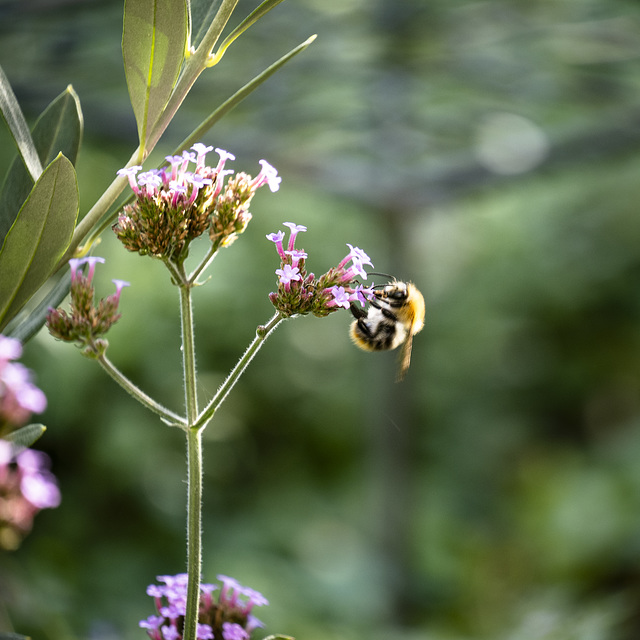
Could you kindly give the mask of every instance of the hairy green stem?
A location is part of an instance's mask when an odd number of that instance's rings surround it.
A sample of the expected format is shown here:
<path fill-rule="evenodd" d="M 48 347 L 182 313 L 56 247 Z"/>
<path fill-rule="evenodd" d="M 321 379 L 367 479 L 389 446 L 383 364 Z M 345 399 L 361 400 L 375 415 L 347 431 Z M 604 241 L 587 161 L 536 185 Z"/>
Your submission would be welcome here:
<path fill-rule="evenodd" d="M 236 365 L 230 373 L 213 398 L 198 417 L 195 425 L 203 429 L 212 418 L 215 412 L 222 403 L 252 359 L 263 345 L 267 338 L 272 332 L 285 318 L 277 312 L 269 321 L 266 325 L 259 326 L 254 339 Z"/>
<path fill-rule="evenodd" d="M 158 403 L 140 389 L 132 382 L 103 354 L 97 358 L 102 367 L 112 378 L 116 382 L 133 397 L 152 411 L 159 415 L 164 422 L 173 426 L 179 426 L 183 428 L 186 426 L 184 418 L 176 414 Z"/>
<path fill-rule="evenodd" d="M 185 273 L 183 269 L 178 266 L 168 258 L 162 258 L 162 261 L 165 265 L 170 273 L 170 274 L 175 285 L 180 287 L 187 286 L 191 283 L 184 279 Z"/>
<path fill-rule="evenodd" d="M 195 384 L 193 390 L 188 390 L 192 379 L 195 383 L 195 360 L 189 357 L 187 345 L 192 344 L 193 334 L 186 335 L 185 324 L 191 319 L 190 286 L 181 286 L 183 334 L 183 355 L 185 363 L 185 389 L 189 427 L 187 431 L 188 466 L 187 564 L 188 570 L 187 600 L 183 634 L 183 640 L 196 640 L 199 607 L 202 554 L 201 538 L 202 534 L 201 506 L 202 494 L 202 433 L 206 425 L 268 336 L 284 318 L 277 314 L 264 326 L 259 327 L 254 340 L 208 406 L 194 423 L 190 408 L 190 402 L 197 408 L 197 400 L 195 396 Z M 193 366 L 193 379 L 187 373 L 189 366 Z"/>
<path fill-rule="evenodd" d="M 219 247 L 214 244 L 200 263 L 188 277 L 189 284 L 195 284 L 198 277 L 208 268 L 215 257 L 217 253 Z"/>
<path fill-rule="evenodd" d="M 188 426 L 193 427 L 198 414 L 196 380 L 195 346 L 194 341 L 194 329 L 191 288 L 191 285 L 180 285 L 180 291 L 183 369 L 186 413 Z M 181 268 L 180 273 L 183 282 L 187 279 Z"/>
<path fill-rule="evenodd" d="M 180 299 L 184 385 L 187 422 L 188 488 L 187 523 L 187 559 L 188 577 L 186 610 L 183 636 L 183 640 L 196 640 L 196 635 L 198 619 L 202 552 L 201 547 L 202 445 L 202 429 L 194 425 L 198 412 L 194 332 L 192 300 L 192 286 L 186 283 L 186 277 L 183 263 L 176 266 L 180 279 Z"/>
<path fill-rule="evenodd" d="M 187 430 L 188 473 L 187 538 L 187 563 L 188 577 L 186 611 L 184 621 L 183 640 L 196 640 L 199 608 L 202 555 L 202 537 L 201 514 L 202 492 L 202 429 L 192 427 Z"/>

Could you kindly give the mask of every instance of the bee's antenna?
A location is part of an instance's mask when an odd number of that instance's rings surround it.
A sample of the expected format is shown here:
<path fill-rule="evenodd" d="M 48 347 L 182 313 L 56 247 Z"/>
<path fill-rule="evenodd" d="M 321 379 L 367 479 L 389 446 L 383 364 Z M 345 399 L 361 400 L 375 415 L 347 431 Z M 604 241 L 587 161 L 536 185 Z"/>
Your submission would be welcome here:
<path fill-rule="evenodd" d="M 389 280 L 395 280 L 397 279 L 388 274 L 383 273 L 379 272 L 375 272 L 371 271 L 373 272 L 368 272 L 368 275 L 371 275 L 384 277 L 388 279 Z"/>

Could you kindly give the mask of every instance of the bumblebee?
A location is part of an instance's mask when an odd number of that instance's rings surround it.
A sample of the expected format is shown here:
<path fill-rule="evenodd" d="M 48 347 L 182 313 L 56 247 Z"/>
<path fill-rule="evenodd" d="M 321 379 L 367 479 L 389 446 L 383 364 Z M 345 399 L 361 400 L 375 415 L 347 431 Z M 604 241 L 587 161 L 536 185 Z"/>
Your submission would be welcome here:
<path fill-rule="evenodd" d="M 424 327 L 425 305 L 423 296 L 413 284 L 394 280 L 379 290 L 374 291 L 375 298 L 371 299 L 369 308 L 364 309 L 351 302 L 350 309 L 354 319 L 350 328 L 350 336 L 355 345 L 366 351 L 392 350 L 401 347 L 396 381 L 402 381 L 410 364 L 413 337 Z"/>

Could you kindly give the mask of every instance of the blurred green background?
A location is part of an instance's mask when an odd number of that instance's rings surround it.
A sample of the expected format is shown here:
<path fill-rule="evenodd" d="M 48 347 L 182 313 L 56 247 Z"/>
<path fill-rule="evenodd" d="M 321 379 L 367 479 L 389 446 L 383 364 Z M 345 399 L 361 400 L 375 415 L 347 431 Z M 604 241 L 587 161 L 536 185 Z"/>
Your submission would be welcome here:
<path fill-rule="evenodd" d="M 219 66 L 203 74 L 158 150 L 160 160 L 218 104 L 262 69 L 315 32 L 319 39 L 220 123 L 204 141 L 237 154 L 233 168 L 255 173 L 263 156 L 278 168 L 284 180 L 278 194 L 259 192 L 252 207 L 254 219 L 243 237 L 214 261 L 209 284 L 196 293 L 196 328 L 202 399 L 210 396 L 272 310 L 267 295 L 275 286 L 276 252 L 265 236 L 289 220 L 309 227 L 298 243 L 309 253 L 308 268 L 320 274 L 344 257 L 348 241 L 370 253 L 377 269 L 417 283 L 427 302 L 427 326 L 415 340 L 412 368 L 402 385 L 394 385 L 395 355 L 356 351 L 347 337 L 348 313 L 290 320 L 271 337 L 205 434 L 204 578 L 224 572 L 263 592 L 272 604 L 258 615 L 275 631 L 306 640 L 636 640 L 640 633 L 640 4 L 631 0 L 287 0 L 232 46 Z M 18 551 L 0 557 L 0 627 L 51 639 L 144 639 L 137 622 L 153 612 L 144 588 L 160 574 L 181 572 L 185 565 L 185 447 L 181 433 L 165 427 L 116 387 L 96 365 L 42 332 L 27 345 L 25 360 L 49 398 L 41 447 L 51 455 L 64 497 L 60 508 L 37 516 L 34 530 Z M 0 0 L 0 60 L 30 121 L 70 82 L 79 94 L 85 117 L 85 140 L 78 163 L 82 212 L 86 212 L 135 148 L 135 125 L 127 96 L 120 50 L 122 2 L 113 0 Z M 110 334 L 110 358 L 144 389 L 176 410 L 182 408 L 177 297 L 161 264 L 126 253 L 107 232 L 97 252 L 108 260 L 96 275 L 99 295 L 112 293 L 111 277 L 132 282 L 122 297 L 123 318 Z M 0 169 L 7 169 L 14 148 L 0 131 Z M 231 23 L 237 24 L 257 3 L 242 0 Z"/>

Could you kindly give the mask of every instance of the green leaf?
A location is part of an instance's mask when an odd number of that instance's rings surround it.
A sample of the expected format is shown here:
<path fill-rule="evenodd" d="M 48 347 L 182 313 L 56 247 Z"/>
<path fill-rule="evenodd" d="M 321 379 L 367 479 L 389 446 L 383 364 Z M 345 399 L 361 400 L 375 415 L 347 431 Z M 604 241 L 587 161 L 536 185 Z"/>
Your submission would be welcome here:
<path fill-rule="evenodd" d="M 14 456 L 22 450 L 30 447 L 43 435 L 46 430 L 45 425 L 35 423 L 23 427 L 6 435 L 3 439 L 11 443 L 12 445 L 12 452 Z"/>
<path fill-rule="evenodd" d="M 214 0 L 190 0 L 191 28 L 192 26 L 191 41 L 191 45 L 197 48 L 200 44 L 209 27 L 215 18 L 219 8 L 220 3 Z"/>
<path fill-rule="evenodd" d="M 58 97 L 51 102 L 35 123 L 32 133 L 34 143 L 40 160 L 44 167 L 50 164 L 59 152 L 63 154 L 75 165 L 83 132 L 83 119 L 78 97 L 72 87 L 68 86 Z M 0 244 L 2 242 L 14 222 L 21 207 L 34 185 L 34 181 L 19 158 L 16 158 L 9 169 L 0 194 Z"/>
<path fill-rule="evenodd" d="M 224 54 L 227 48 L 243 33 L 251 26 L 272 9 L 284 0 L 265 0 L 237 27 L 231 33 L 222 43 L 214 55 L 211 65 L 212 66 L 218 63 Z"/>
<path fill-rule="evenodd" d="M 188 0 L 125 0 L 124 26 L 122 46 L 126 78 L 131 102 L 137 123 L 141 147 L 144 149 L 148 136 L 164 109 L 175 85 L 183 62 L 187 44 L 188 26 Z"/>
<path fill-rule="evenodd" d="M 70 242 L 78 213 L 78 194 L 75 170 L 67 158 L 61 154 L 46 168 L 22 207 L 0 250 L 0 328 L 1 330 L 48 278 Z"/>
<path fill-rule="evenodd" d="M 17 101 L 16 97 L 4 72 L 0 66 L 0 111 L 7 125 L 25 165 L 35 182 L 42 173 L 42 167 L 28 127 L 26 121 Z"/>
<path fill-rule="evenodd" d="M 201 141 L 206 132 L 214 126 L 218 121 L 291 59 L 296 55 L 306 49 L 316 38 L 315 34 L 282 57 L 245 85 L 217 108 L 175 149 L 179 151 L 186 149 L 196 142 Z"/>

